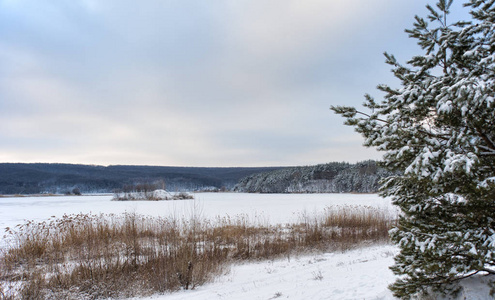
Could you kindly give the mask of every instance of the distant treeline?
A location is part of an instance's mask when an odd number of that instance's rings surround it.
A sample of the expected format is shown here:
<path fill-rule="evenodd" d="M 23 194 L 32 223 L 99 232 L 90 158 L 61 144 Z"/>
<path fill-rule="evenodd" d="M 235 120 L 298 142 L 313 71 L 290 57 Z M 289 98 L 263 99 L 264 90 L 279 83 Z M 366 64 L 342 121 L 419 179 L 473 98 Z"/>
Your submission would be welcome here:
<path fill-rule="evenodd" d="M 16 163 L 0 163 L 0 194 L 27 194 L 50 193 L 64 194 L 77 192 L 86 193 L 107 193 L 123 188 L 128 185 L 147 184 L 158 184 L 169 191 L 188 191 L 225 189 L 230 190 L 242 178 L 255 173 L 276 170 L 276 167 L 245 168 L 208 168 L 184 167 L 136 166 L 104 166 L 69 164 L 56 164 L 36 163 L 32 164 Z"/>
<path fill-rule="evenodd" d="M 383 178 L 391 174 L 378 166 L 375 161 L 366 161 L 355 164 L 343 163 L 331 163 L 312 166 L 296 167 L 284 168 L 251 175 L 242 179 L 233 189 L 239 192 L 262 193 L 348 193 L 352 192 L 363 193 L 370 193 L 377 192 L 379 188 L 379 181 Z"/>
<path fill-rule="evenodd" d="M 361 192 L 365 193 L 376 192 L 379 187 L 379 180 L 389 174 L 373 161 L 367 161 L 356 164 L 342 163 L 332 163 L 301 167 L 268 167 L 246 168 L 209 168 L 187 167 L 133 166 L 103 166 L 68 164 L 55 164 L 37 163 L 33 164 L 13 163 L 0 163 L 0 194 L 33 194 L 46 193 L 65 194 L 108 193 L 125 190 L 128 186 L 153 185 L 172 192 L 189 191 L 231 191 L 261 193 L 284 193 Z"/>

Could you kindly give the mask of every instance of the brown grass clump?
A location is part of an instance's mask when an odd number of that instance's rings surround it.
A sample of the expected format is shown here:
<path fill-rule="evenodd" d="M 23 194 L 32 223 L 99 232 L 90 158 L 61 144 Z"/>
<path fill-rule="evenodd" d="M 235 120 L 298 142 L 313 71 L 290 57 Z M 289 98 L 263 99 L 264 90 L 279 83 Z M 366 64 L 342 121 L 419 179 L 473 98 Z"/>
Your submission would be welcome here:
<path fill-rule="evenodd" d="M 323 215 L 310 217 L 304 214 L 300 222 L 283 226 L 254 224 L 245 216 L 229 217 L 206 220 L 195 217 L 189 219 L 157 218 L 128 213 L 120 215 L 66 215 L 59 219 L 52 219 L 45 222 L 28 222 L 13 229 L 8 229 L 7 237 L 11 244 L 0 256 L 0 300 L 17 299 L 86 298 L 90 299 L 139 296 L 194 288 L 207 282 L 225 271 L 225 266 L 235 261 L 273 258 L 301 253 L 312 249 L 341 251 L 364 244 L 388 241 L 388 231 L 395 222 L 389 214 L 381 210 L 369 207 L 355 207 L 345 206 L 326 209 Z"/>

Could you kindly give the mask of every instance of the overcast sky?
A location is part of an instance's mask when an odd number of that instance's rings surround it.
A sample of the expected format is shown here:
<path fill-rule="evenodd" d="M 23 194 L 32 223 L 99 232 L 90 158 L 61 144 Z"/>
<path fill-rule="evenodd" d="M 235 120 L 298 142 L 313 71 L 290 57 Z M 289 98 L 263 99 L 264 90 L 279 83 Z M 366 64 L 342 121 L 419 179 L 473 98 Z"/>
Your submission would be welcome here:
<path fill-rule="evenodd" d="M 353 162 L 381 157 L 381 153 L 362 147 L 362 137 L 343 124 L 343 119 L 328 110 L 331 105 L 361 105 L 365 92 L 380 97 L 375 88 L 378 83 L 397 85 L 384 61 L 383 52 L 388 51 L 403 61 L 420 52 L 414 41 L 409 39 L 403 29 L 412 27 L 414 14 L 425 15 L 427 1 L 409 0 L 272 0 L 268 1 L 218 0 L 205 1 L 127 0 L 0 0 L 0 162 L 54 162 L 110 165 L 121 164 L 193 166 L 274 166 L 307 165 L 337 161 Z"/>

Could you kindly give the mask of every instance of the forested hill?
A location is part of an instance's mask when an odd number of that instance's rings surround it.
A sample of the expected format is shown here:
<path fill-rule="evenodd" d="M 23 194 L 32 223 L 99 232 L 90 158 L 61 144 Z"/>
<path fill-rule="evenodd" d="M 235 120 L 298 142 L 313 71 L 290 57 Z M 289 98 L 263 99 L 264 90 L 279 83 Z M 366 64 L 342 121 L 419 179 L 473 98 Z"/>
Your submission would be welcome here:
<path fill-rule="evenodd" d="M 285 168 L 251 175 L 244 178 L 235 186 L 234 190 L 240 192 L 267 193 L 344 193 L 353 192 L 364 193 L 377 192 L 379 187 L 379 180 L 391 174 L 379 167 L 375 161 L 366 161 L 355 164 L 343 163 L 331 163 L 312 166 Z"/>
<path fill-rule="evenodd" d="M 143 183 L 163 183 L 169 191 L 193 190 L 231 188 L 242 178 L 255 173 L 276 170 L 276 167 L 254 168 L 208 168 L 184 167 L 136 166 L 101 166 L 89 165 L 36 163 L 32 164 L 16 163 L 0 163 L 0 194 L 24 194 L 47 193 L 67 193 L 76 189 L 83 193 L 110 192 L 121 188 L 125 185 L 133 185 Z"/>
<path fill-rule="evenodd" d="M 243 192 L 275 193 L 328 192 L 376 192 L 379 186 L 378 181 L 387 174 L 384 170 L 378 167 L 374 161 L 367 161 L 355 164 L 343 163 L 332 163 L 301 167 L 268 167 L 246 168 L 209 168 L 187 167 L 135 166 L 101 166 L 89 165 L 37 163 L 33 164 L 13 163 L 0 163 L 0 194 L 68 193 L 76 189 L 82 193 L 93 193 L 112 192 L 127 185 L 133 185 L 147 183 L 163 185 L 169 191 L 189 191 L 223 189 L 232 190 Z"/>

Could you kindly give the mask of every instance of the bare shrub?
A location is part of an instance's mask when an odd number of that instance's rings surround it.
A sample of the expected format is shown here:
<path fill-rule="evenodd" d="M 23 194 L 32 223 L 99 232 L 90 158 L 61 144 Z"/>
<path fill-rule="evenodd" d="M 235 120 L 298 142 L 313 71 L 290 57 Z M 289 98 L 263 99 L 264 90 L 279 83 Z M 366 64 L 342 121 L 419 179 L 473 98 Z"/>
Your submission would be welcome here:
<path fill-rule="evenodd" d="M 184 192 L 180 192 L 174 195 L 173 196 L 173 200 L 181 200 L 194 199 L 194 196 L 188 193 Z"/>
<path fill-rule="evenodd" d="M 324 278 L 322 273 L 321 270 L 317 270 L 319 271 L 313 271 L 312 273 L 313 277 L 313 281 L 314 280 L 322 281 L 323 279 Z"/>

